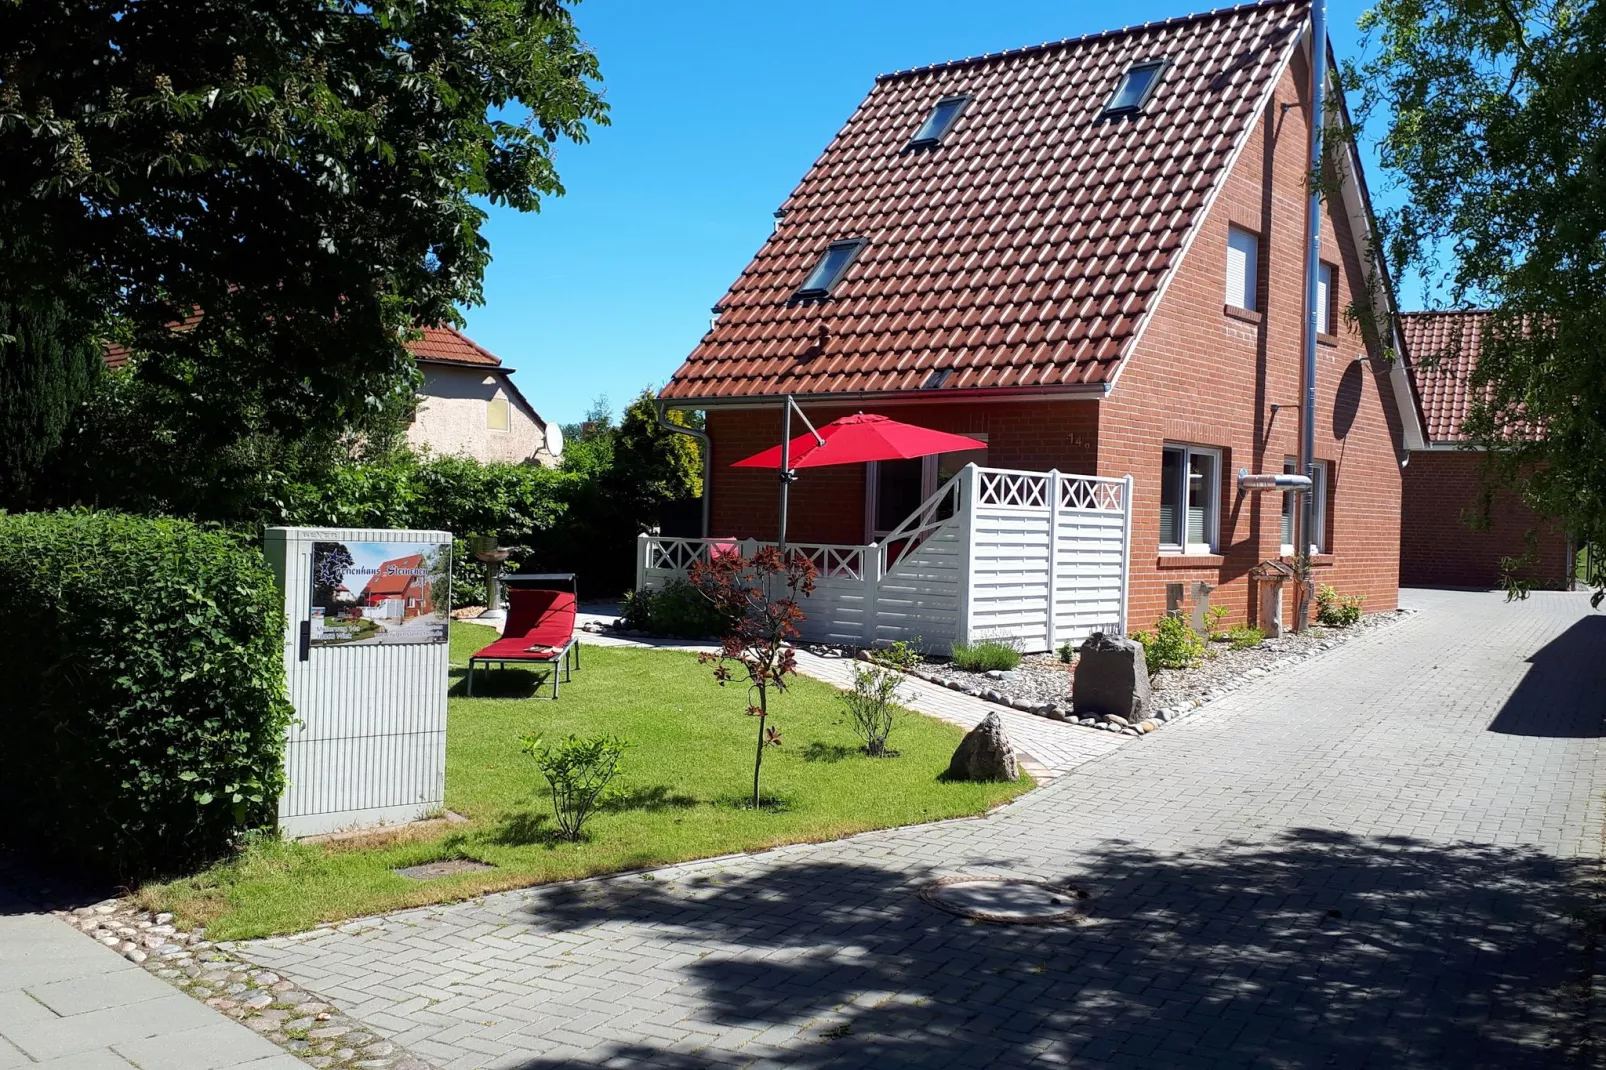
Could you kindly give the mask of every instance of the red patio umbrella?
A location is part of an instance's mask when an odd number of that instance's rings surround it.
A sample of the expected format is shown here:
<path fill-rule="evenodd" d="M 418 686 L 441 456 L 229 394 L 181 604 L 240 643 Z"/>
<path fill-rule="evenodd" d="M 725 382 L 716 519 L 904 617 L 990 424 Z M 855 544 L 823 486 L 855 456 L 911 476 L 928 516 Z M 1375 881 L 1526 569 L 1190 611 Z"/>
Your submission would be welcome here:
<path fill-rule="evenodd" d="M 785 398 L 783 444 L 733 463 L 732 467 L 780 469 L 781 488 L 779 546 L 786 548 L 789 486 L 797 477 L 795 469 L 888 460 L 912 459 L 936 454 L 985 448 L 987 443 L 975 439 L 899 422 L 880 415 L 860 413 L 837 420 L 816 431 L 791 396 Z M 811 433 L 790 439 L 791 415 L 795 410 Z"/>
<path fill-rule="evenodd" d="M 796 469 L 887 460 L 912 459 L 936 454 L 986 448 L 986 443 L 972 438 L 903 423 L 881 415 L 860 413 L 839 419 L 819 429 L 818 436 L 807 434 L 794 439 L 789 443 L 790 467 Z M 784 447 L 778 445 L 732 464 L 732 467 L 777 468 L 782 467 Z"/>

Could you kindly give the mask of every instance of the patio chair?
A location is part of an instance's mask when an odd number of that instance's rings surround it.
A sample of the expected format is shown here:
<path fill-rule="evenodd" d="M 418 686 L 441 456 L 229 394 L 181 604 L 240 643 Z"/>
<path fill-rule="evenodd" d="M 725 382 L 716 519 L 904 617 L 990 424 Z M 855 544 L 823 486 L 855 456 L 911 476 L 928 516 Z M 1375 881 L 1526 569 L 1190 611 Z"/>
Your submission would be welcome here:
<path fill-rule="evenodd" d="M 508 591 L 509 607 L 503 637 L 475 653 L 469 660 L 469 670 L 465 693 L 471 697 L 476 664 L 540 663 L 552 665 L 552 699 L 558 699 L 560 682 L 568 682 L 571 672 L 580 670 L 580 647 L 575 631 L 577 604 L 574 592 L 540 589 L 512 589 Z"/>

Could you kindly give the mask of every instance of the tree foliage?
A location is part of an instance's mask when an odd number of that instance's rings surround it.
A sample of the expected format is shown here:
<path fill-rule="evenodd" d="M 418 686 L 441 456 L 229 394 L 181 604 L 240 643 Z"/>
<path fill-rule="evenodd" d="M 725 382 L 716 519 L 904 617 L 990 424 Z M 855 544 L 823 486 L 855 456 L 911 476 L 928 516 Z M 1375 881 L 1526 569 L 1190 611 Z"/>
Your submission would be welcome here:
<path fill-rule="evenodd" d="M 91 390 L 103 365 L 101 347 L 96 339 L 71 320 L 61 302 L 53 299 L 38 300 L 38 307 L 20 307 L 0 298 L 0 508 L 26 504 L 45 460 L 60 445 L 76 409 Z"/>
<path fill-rule="evenodd" d="M 697 498 L 702 492 L 702 458 L 698 441 L 658 424 L 656 403 L 650 391 L 643 391 L 628 405 L 616 427 L 605 398 L 594 404 L 583 423 L 569 427 L 562 469 L 577 479 L 567 511 L 545 544 L 550 556 L 587 575 L 587 589 L 599 593 L 621 592 L 634 583 L 635 544 L 639 534 L 659 525 L 664 506 Z M 686 427 L 684 414 L 670 412 L 670 421 Z"/>
<path fill-rule="evenodd" d="M 60 295 L 84 319 L 115 326 L 143 359 L 136 375 L 166 391 L 157 400 L 195 451 L 219 451 L 254 436 L 293 441 L 307 428 L 345 429 L 412 391 L 403 332 L 418 324 L 460 322 L 458 305 L 477 303 L 490 248 L 480 232 L 488 203 L 530 212 L 561 190 L 553 149 L 607 120 L 595 62 L 562 0 L 211 0 L 197 3 L 147 3 L 134 0 L 9 0 L 0 3 L 0 293 Z"/>
<path fill-rule="evenodd" d="M 1361 21 L 1375 52 L 1350 75 L 1363 91 L 1361 117 L 1378 117 L 1385 125 L 1377 149 L 1405 198 L 1383 217 L 1387 253 L 1396 270 L 1417 270 L 1454 307 L 1484 306 L 1492 309 L 1469 387 L 1474 402 L 1464 428 L 1489 454 L 1494 476 L 1517 486 L 1539 513 L 1558 518 L 1581 544 L 1606 540 L 1606 281 L 1606 10 L 1591 0 L 1381 0 Z M 1605 574 L 1597 580 L 1596 603 L 1606 592 Z"/>
<path fill-rule="evenodd" d="M 781 732 L 768 725 L 770 691 L 785 692 L 787 675 L 797 673 L 795 642 L 805 617 L 798 600 L 813 593 L 817 571 L 805 554 L 782 551 L 774 546 L 762 546 L 749 558 L 730 552 L 692 565 L 690 583 L 705 595 L 728 626 L 718 653 L 699 653 L 699 662 L 715 664 L 714 676 L 722 687 L 733 679 L 732 663 L 743 671 L 751 698 L 746 712 L 759 721 L 753 778 L 752 805 L 756 809 L 761 806 L 760 777 L 765 748 L 782 744 Z"/>

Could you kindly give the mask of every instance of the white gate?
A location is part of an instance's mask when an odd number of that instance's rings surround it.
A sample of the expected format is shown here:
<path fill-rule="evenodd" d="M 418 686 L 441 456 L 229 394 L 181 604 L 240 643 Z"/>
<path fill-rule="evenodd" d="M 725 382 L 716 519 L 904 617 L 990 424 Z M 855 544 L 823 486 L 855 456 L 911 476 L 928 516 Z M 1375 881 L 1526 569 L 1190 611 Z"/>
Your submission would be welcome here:
<path fill-rule="evenodd" d="M 807 554 L 820 572 L 816 590 L 803 606 L 808 618 L 803 630 L 807 640 L 857 645 L 919 638 L 926 649 L 945 652 L 954 642 L 992 637 L 1013 639 L 1026 651 L 1048 651 L 1065 642 L 1079 642 L 1094 631 L 1125 634 L 1132 480 L 1058 473 L 979 468 L 970 464 L 878 544 L 790 544 L 788 548 Z M 637 589 L 652 590 L 687 575 L 693 563 L 727 551 L 750 555 L 759 545 L 755 540 L 670 538 L 642 535 L 637 564 Z"/>

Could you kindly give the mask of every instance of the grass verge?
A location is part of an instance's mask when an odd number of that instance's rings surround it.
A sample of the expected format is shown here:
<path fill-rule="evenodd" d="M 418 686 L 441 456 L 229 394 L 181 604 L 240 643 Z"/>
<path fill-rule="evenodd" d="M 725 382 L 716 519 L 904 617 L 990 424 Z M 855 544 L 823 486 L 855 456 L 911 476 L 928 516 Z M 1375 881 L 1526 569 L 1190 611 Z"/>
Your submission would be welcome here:
<path fill-rule="evenodd" d="M 692 653 L 586 646 L 583 667 L 556 702 L 531 700 L 532 671 L 480 672 L 473 699 L 461 695 L 465 660 L 495 635 L 477 624 L 452 624 L 453 683 L 449 705 L 446 802 L 469 822 L 420 832 L 397 830 L 333 845 L 264 840 L 199 874 L 139 889 L 142 904 L 207 927 L 210 940 L 242 939 L 301 930 L 326 922 L 519 887 L 793 843 L 821 841 L 873 829 L 981 813 L 1032 787 L 1029 776 L 1014 784 L 949 783 L 938 780 L 962 734 L 958 728 L 912 712 L 902 717 L 891 741 L 899 757 L 873 760 L 862 753 L 834 687 L 797 676 L 770 708 L 784 741 L 764 756 L 764 792 L 772 805 L 754 812 L 749 801 L 756 722 L 745 715 L 746 689 L 733 684 L 721 689 Z M 633 741 L 617 784 L 621 793 L 588 823 L 586 840 L 572 844 L 556 840 L 547 787 L 518 740 L 531 730 L 548 736 L 616 734 Z M 474 859 L 497 868 L 420 882 L 397 876 L 393 869 L 455 858 Z"/>

